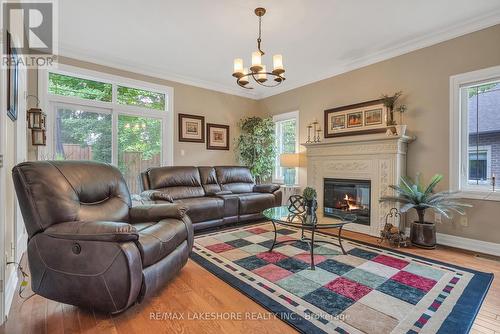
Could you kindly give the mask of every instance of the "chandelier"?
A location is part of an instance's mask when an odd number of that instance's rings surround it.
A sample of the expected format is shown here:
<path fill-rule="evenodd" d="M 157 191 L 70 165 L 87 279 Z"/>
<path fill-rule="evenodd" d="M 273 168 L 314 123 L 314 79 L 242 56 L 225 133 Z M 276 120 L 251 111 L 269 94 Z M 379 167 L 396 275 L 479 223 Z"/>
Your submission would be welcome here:
<path fill-rule="evenodd" d="M 248 89 L 253 89 L 253 87 L 247 86 L 251 78 L 259 85 L 267 87 L 273 87 L 282 83 L 285 79 L 283 75 L 285 71 L 283 66 L 282 55 L 278 54 L 273 56 L 273 68 L 272 72 L 268 72 L 265 65 L 262 64 L 262 57 L 265 53 L 261 49 L 261 27 L 262 17 L 266 13 L 266 9 L 260 7 L 255 9 L 255 13 L 259 18 L 259 33 L 257 41 L 257 51 L 252 52 L 250 72 L 248 68 L 244 68 L 242 58 L 236 58 L 234 61 L 234 71 L 232 75 L 237 79 L 236 81 L 239 86 Z"/>

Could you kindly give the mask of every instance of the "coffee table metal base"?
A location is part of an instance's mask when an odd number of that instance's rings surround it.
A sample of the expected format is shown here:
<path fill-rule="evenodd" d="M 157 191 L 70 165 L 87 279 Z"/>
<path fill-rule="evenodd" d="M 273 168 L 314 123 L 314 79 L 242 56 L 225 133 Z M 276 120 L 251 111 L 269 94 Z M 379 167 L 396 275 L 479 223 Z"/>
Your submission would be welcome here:
<path fill-rule="evenodd" d="M 303 225 L 301 229 L 301 238 L 296 240 L 295 239 L 276 242 L 277 236 L 277 229 L 276 224 L 280 223 L 273 220 L 271 220 L 274 230 L 274 236 L 273 243 L 269 250 L 270 253 L 273 250 L 275 246 L 286 243 L 290 242 L 294 242 L 298 241 L 306 243 L 309 245 L 310 253 L 311 257 L 310 270 L 315 270 L 314 253 L 314 243 L 324 243 L 333 245 L 339 247 L 344 255 L 348 255 L 344 248 L 342 244 L 342 237 L 341 237 L 343 225 L 339 225 L 338 230 L 337 237 L 338 243 L 333 242 L 325 240 L 315 240 L 315 235 L 316 225 Z M 306 237 L 304 233 L 306 231 L 311 231 L 311 238 Z"/>

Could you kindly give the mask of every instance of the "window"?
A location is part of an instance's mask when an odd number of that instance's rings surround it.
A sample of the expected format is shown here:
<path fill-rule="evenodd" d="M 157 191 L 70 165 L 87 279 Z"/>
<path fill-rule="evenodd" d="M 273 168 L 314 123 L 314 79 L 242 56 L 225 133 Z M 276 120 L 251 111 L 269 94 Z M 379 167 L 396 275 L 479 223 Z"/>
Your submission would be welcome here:
<path fill-rule="evenodd" d="M 122 172 L 132 195 L 140 193 L 139 173 L 150 167 L 172 164 L 173 148 L 173 120 L 170 102 L 172 92 L 170 88 L 103 74 L 60 65 L 57 71 L 44 72 L 39 81 L 45 92 L 46 107 L 48 120 L 47 149 L 40 158 L 68 160 L 91 160 L 115 164 Z"/>
<path fill-rule="evenodd" d="M 298 111 L 295 111 L 274 116 L 273 119 L 275 123 L 275 132 L 277 153 L 273 175 L 273 181 L 281 183 L 284 181 L 284 169 L 280 165 L 280 155 L 286 153 L 298 153 Z M 296 168 L 295 180 L 297 184 L 297 179 L 298 169 Z"/>
<path fill-rule="evenodd" d="M 78 97 L 80 98 L 100 101 L 107 102 L 111 102 L 112 98 L 112 84 L 84 79 L 73 76 L 65 75 L 51 72 L 49 75 L 49 93 L 54 95 Z"/>
<path fill-rule="evenodd" d="M 463 197 L 490 199 L 500 199 L 500 193 L 493 192 L 492 179 L 500 174 L 500 66 L 488 69 L 482 70 L 455 76 L 450 79 L 452 99 L 451 104 L 451 157 L 450 162 L 451 184 L 454 189 L 462 192 Z"/>

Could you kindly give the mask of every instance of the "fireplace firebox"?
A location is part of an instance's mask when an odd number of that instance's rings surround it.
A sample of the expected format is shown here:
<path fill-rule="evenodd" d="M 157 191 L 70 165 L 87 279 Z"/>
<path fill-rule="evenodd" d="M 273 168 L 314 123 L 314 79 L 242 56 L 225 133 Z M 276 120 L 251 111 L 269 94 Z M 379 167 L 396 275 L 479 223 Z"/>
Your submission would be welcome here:
<path fill-rule="evenodd" d="M 324 178 L 324 216 L 332 216 L 335 214 L 349 212 L 357 215 L 358 219 L 355 223 L 370 226 L 370 213 L 371 181 L 367 180 L 337 179 L 331 178 Z"/>

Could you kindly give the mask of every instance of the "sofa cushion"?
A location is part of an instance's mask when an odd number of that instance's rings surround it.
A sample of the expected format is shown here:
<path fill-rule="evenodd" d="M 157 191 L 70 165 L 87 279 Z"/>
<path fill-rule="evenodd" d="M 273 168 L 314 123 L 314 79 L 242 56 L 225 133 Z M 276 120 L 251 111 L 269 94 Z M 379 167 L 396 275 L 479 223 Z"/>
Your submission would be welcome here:
<path fill-rule="evenodd" d="M 215 168 L 213 167 L 198 167 L 200 175 L 202 187 L 203 187 L 206 194 L 207 195 L 212 195 L 221 191 L 221 189 L 218 183 L 216 175 Z"/>
<path fill-rule="evenodd" d="M 155 223 L 141 223 L 139 233 L 139 238 L 137 243 L 142 259 L 143 267 L 149 266 L 161 260 L 169 254 L 187 238 L 187 229 L 185 224 L 182 220 L 174 219 L 165 219 Z"/>
<path fill-rule="evenodd" d="M 194 167 L 186 167 L 177 166 L 173 167 L 168 167 L 152 168 L 147 171 L 149 182 L 150 190 L 158 190 L 165 193 L 175 199 L 198 197 L 203 197 L 205 193 L 201 184 L 201 180 L 198 168 Z"/>
<path fill-rule="evenodd" d="M 224 214 L 224 203 L 223 199 L 216 197 L 199 197 L 197 198 L 187 198 L 176 200 L 175 203 L 181 204 L 188 208 L 187 214 L 193 223 L 223 218 Z"/>
<path fill-rule="evenodd" d="M 247 167 L 233 166 L 217 166 L 215 168 L 217 179 L 223 191 L 230 191 L 234 193 L 249 193 L 253 191 L 254 181 L 249 169 Z"/>
<path fill-rule="evenodd" d="M 260 213 L 264 210 L 271 207 L 275 206 L 275 197 L 273 194 L 265 193 L 245 193 L 243 194 L 238 194 L 239 200 L 239 213 L 240 215 L 256 213 Z"/>

